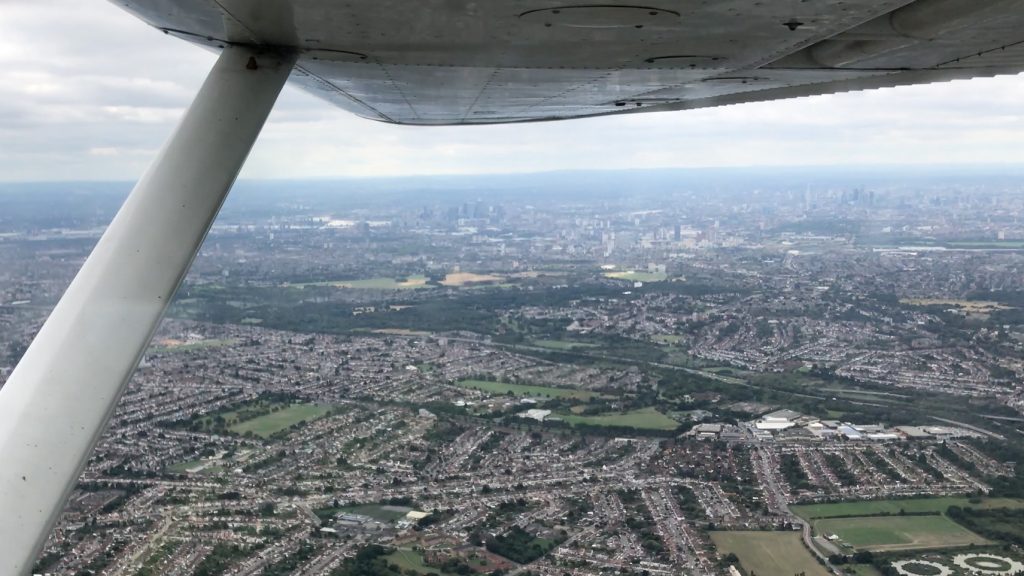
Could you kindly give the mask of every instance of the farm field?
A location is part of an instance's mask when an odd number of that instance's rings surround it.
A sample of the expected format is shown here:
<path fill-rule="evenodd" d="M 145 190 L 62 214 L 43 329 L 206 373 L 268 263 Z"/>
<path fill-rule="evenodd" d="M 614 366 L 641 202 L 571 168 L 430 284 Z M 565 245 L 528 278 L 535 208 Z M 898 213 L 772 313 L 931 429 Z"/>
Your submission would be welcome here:
<path fill-rule="evenodd" d="M 328 406 L 312 404 L 295 404 L 280 410 L 255 418 L 235 423 L 229 428 L 233 433 L 242 434 L 250 432 L 258 436 L 266 438 L 279 431 L 284 430 L 301 421 L 311 421 L 326 415 L 332 408 Z"/>
<path fill-rule="evenodd" d="M 569 414 L 558 414 L 565 422 L 572 424 L 586 424 L 596 426 L 621 426 L 641 429 L 672 430 L 679 426 L 678 422 L 659 412 L 654 407 L 649 407 L 618 414 L 605 414 L 590 416 L 584 416 Z"/>
<path fill-rule="evenodd" d="M 747 574 L 755 573 L 759 576 L 791 576 L 802 573 L 806 576 L 829 576 L 829 572 L 818 563 L 808 550 L 804 548 L 799 532 L 760 532 L 736 531 L 734 532 L 711 532 L 711 537 L 720 552 L 724 554 L 733 553 L 739 558 L 741 566 Z"/>
<path fill-rule="evenodd" d="M 869 516 L 885 514 L 898 515 L 901 509 L 907 513 L 920 513 L 929 512 L 944 513 L 951 506 L 969 507 L 981 509 L 1002 508 L 1024 508 L 1024 500 L 1005 498 L 983 498 L 977 503 L 971 503 L 967 497 L 940 497 L 936 498 L 924 498 L 889 500 L 865 501 L 842 503 L 799 505 L 792 506 L 791 511 L 807 520 L 845 516 Z"/>
<path fill-rule="evenodd" d="M 989 544 L 987 540 L 961 526 L 944 515 L 929 515 L 925 516 L 878 516 L 818 519 L 813 523 L 816 533 L 824 535 L 837 535 L 842 542 L 855 548 L 876 551 L 890 551 L 953 547 Z"/>
<path fill-rule="evenodd" d="M 594 392 L 571 389 L 526 385 L 476 380 L 464 380 L 457 383 L 460 387 L 485 391 L 500 395 L 510 393 L 519 396 L 563 398 L 569 398 L 583 400 L 588 400 L 600 395 Z"/>

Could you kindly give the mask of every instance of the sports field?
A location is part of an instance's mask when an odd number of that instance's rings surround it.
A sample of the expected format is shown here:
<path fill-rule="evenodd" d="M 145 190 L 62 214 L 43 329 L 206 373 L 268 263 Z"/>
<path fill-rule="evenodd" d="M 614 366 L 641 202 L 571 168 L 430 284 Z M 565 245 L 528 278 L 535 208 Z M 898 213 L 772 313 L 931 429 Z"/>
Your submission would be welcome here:
<path fill-rule="evenodd" d="M 572 424 L 586 424 L 596 426 L 620 426 L 641 429 L 666 430 L 673 430 L 679 426 L 678 422 L 659 412 L 654 407 L 650 407 L 617 414 L 605 414 L 590 416 L 582 416 L 570 414 L 558 414 L 565 422 Z"/>
<path fill-rule="evenodd" d="M 393 553 L 383 557 L 389 564 L 393 564 L 399 566 L 403 572 L 410 571 L 420 574 L 436 573 L 440 573 L 439 569 L 427 566 L 421 554 L 408 549 L 396 549 Z"/>
<path fill-rule="evenodd" d="M 898 515 L 902 509 L 905 513 L 918 513 L 929 512 L 944 513 L 951 506 L 969 507 L 982 509 L 999 508 L 1024 508 L 1024 500 L 1005 498 L 983 498 L 973 504 L 967 497 L 939 497 L 937 498 L 925 498 L 890 500 L 865 501 L 841 503 L 801 505 L 792 506 L 791 511 L 807 520 L 845 516 L 869 516 L 883 514 Z"/>
<path fill-rule="evenodd" d="M 942 515 L 930 515 L 926 516 L 879 516 L 820 519 L 814 522 L 815 532 L 827 536 L 836 535 L 844 543 L 859 549 L 875 551 L 893 551 L 953 547 L 989 544 L 987 540 L 970 531 Z"/>
<path fill-rule="evenodd" d="M 806 576 L 829 576 L 829 572 L 818 563 L 812 555 L 803 545 L 800 532 L 761 532 L 738 531 L 734 532 L 710 532 L 711 537 L 721 554 L 734 553 L 739 558 L 741 566 L 747 574 L 755 573 L 759 576 L 791 576 L 802 573 Z"/>
<path fill-rule="evenodd" d="M 525 385 L 477 380 L 464 380 L 457 383 L 460 387 L 485 391 L 501 395 L 511 393 L 518 396 L 562 398 L 570 398 L 582 400 L 588 400 L 600 394 L 592 392 L 572 389 Z"/>
<path fill-rule="evenodd" d="M 243 421 L 230 426 L 229 430 L 238 434 L 244 434 L 251 431 L 255 435 L 266 438 L 301 421 L 311 421 L 321 417 L 330 411 L 331 407 L 322 405 L 310 404 L 295 404 L 280 410 L 248 420 Z"/>

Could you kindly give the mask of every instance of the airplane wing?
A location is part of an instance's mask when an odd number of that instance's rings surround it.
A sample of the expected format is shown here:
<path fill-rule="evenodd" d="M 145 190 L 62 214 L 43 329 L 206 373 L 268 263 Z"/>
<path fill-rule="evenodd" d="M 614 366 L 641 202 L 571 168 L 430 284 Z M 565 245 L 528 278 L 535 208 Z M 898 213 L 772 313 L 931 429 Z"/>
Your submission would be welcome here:
<path fill-rule="evenodd" d="M 380 121 L 419 125 L 479 124 L 565 119 L 613 114 L 687 109 L 1020 72 L 1024 67 L 1024 3 L 1019 0 L 714 0 L 637 0 L 604 4 L 553 0 L 263 0 L 119 0 L 128 10 L 168 33 L 211 47 L 239 44 L 290 46 L 301 50 L 292 81 L 355 114 Z"/>

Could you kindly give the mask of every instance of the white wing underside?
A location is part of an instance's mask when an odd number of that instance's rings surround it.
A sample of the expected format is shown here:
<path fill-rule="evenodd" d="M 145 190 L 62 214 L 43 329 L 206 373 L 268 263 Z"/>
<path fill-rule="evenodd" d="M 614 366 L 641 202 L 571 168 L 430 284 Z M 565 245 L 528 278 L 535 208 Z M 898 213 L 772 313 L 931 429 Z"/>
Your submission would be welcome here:
<path fill-rule="evenodd" d="M 235 44 L 288 46 L 302 51 L 291 81 L 357 115 L 386 122 L 423 125 L 476 124 L 566 119 L 610 114 L 689 109 L 1024 71 L 1024 3 L 1019 0 L 768 0 L 646 0 L 606 4 L 544 0 L 124 0 L 118 2 L 152 25 L 192 41 L 214 47 Z"/>

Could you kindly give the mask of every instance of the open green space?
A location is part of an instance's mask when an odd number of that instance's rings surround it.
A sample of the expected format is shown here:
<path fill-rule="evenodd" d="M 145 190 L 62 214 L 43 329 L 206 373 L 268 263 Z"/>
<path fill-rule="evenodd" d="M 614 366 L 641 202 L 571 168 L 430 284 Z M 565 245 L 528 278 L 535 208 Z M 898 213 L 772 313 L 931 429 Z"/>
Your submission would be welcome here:
<path fill-rule="evenodd" d="M 328 406 L 313 404 L 294 404 L 273 412 L 251 419 L 242 421 L 230 426 L 229 430 L 238 434 L 245 434 L 249 432 L 261 437 L 266 438 L 293 425 L 303 421 L 312 421 L 325 415 L 332 409 Z"/>
<path fill-rule="evenodd" d="M 443 576 L 450 574 L 442 571 L 438 568 L 429 566 L 425 564 L 424 559 L 421 553 L 407 549 L 395 549 L 395 551 L 388 555 L 383 557 L 389 565 L 394 564 L 401 568 L 402 572 L 411 571 L 420 574 L 439 574 Z"/>
<path fill-rule="evenodd" d="M 807 520 L 839 517 L 885 515 L 898 515 L 901 510 L 907 513 L 944 513 L 951 506 L 968 507 L 984 509 L 1005 508 L 1024 508 L 1024 500 L 1005 498 L 990 498 L 970 499 L 966 497 L 938 497 L 936 498 L 924 498 L 868 501 L 822 504 L 797 505 L 790 507 L 794 513 Z"/>
<path fill-rule="evenodd" d="M 181 474 L 187 473 L 191 469 L 195 469 L 205 462 L 202 460 L 194 460 L 174 464 L 166 468 L 166 471 L 170 473 Z"/>
<path fill-rule="evenodd" d="M 614 272 L 606 272 L 604 276 L 611 279 L 646 282 L 658 282 L 666 280 L 667 276 L 665 273 L 656 273 L 637 271 L 616 271 Z"/>
<path fill-rule="evenodd" d="M 516 396 L 562 398 L 571 398 L 585 401 L 600 395 L 594 392 L 572 389 L 505 383 L 470 379 L 458 382 L 457 385 L 464 388 L 480 390 L 500 395 L 511 393 Z"/>
<path fill-rule="evenodd" d="M 540 538 L 524 530 L 518 526 L 514 526 L 503 534 L 491 537 L 486 540 L 485 546 L 488 551 L 520 564 L 528 564 L 550 552 L 559 542 L 545 538 Z"/>
<path fill-rule="evenodd" d="M 818 519 L 814 523 L 815 532 L 826 536 L 837 535 L 842 542 L 855 548 L 874 551 L 893 551 L 953 547 L 988 544 L 988 541 L 942 515 L 927 515 L 925 516 L 878 516 Z"/>
<path fill-rule="evenodd" d="M 151 347 L 149 351 L 152 353 L 177 353 L 216 348 L 233 345 L 237 343 L 237 339 L 208 339 L 192 342 L 179 342 L 172 340 L 164 340 Z"/>
<path fill-rule="evenodd" d="M 426 277 L 421 275 L 413 275 L 408 277 L 398 278 L 379 277 L 363 279 L 328 281 L 297 284 L 292 284 L 292 286 L 303 288 L 309 286 L 322 286 L 357 289 L 368 289 L 391 290 L 412 289 L 428 287 Z"/>
<path fill-rule="evenodd" d="M 966 528 L 986 538 L 1020 545 L 1024 545 L 1024 509 L 1012 509 L 1006 508 L 998 509 L 954 508 L 949 513 L 950 517 Z"/>
<path fill-rule="evenodd" d="M 653 406 L 623 413 L 603 414 L 586 416 L 570 414 L 559 414 L 558 416 L 568 423 L 575 425 L 582 424 L 597 426 L 617 426 L 641 429 L 666 430 L 673 430 L 679 426 L 678 422 L 659 412 Z"/>
<path fill-rule="evenodd" d="M 817 562 L 810 552 L 804 547 L 799 532 L 766 532 L 737 531 L 733 532 L 710 532 L 711 537 L 721 554 L 733 553 L 738 557 L 742 567 L 747 574 L 756 574 L 760 576 L 792 576 L 797 573 L 807 576 L 829 576 L 829 572 Z"/>
<path fill-rule="evenodd" d="M 530 343 L 535 346 L 557 350 L 570 350 L 584 348 L 596 348 L 601 347 L 597 344 L 591 343 L 576 342 L 567 340 L 553 340 L 542 339 L 538 340 L 534 340 Z"/>
<path fill-rule="evenodd" d="M 948 246 L 953 248 L 970 249 L 1020 249 L 1024 248 L 1024 241 L 1008 240 L 996 240 L 992 241 L 957 241 L 949 242 Z"/>

